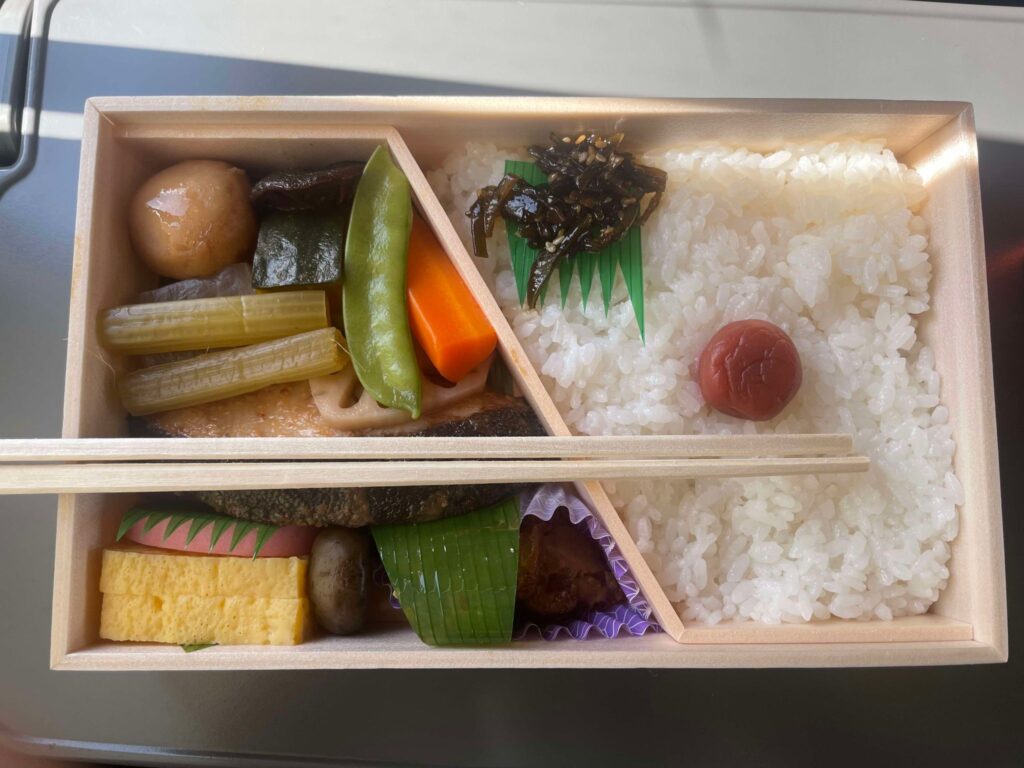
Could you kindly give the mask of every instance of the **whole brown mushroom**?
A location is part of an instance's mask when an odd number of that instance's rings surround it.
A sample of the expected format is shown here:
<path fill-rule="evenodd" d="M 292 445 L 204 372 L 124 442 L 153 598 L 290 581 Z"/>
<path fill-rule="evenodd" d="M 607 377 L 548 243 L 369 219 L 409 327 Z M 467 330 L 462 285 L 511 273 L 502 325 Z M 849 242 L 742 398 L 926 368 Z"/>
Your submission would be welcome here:
<path fill-rule="evenodd" d="M 308 572 L 310 603 L 317 623 L 329 633 L 341 635 L 352 634 L 361 630 L 366 621 L 367 597 L 370 585 L 370 536 L 363 530 L 340 528 L 328 528 L 320 531 L 313 543 Z"/>
<path fill-rule="evenodd" d="M 253 252 L 258 231 L 258 222 L 249 198 L 251 185 L 245 172 L 222 161 L 208 160 L 193 160 L 182 162 L 160 171 L 142 184 L 133 196 L 129 208 L 129 228 L 133 246 L 137 254 L 150 269 L 158 275 L 179 280 L 213 275 L 230 264 L 248 259 Z"/>

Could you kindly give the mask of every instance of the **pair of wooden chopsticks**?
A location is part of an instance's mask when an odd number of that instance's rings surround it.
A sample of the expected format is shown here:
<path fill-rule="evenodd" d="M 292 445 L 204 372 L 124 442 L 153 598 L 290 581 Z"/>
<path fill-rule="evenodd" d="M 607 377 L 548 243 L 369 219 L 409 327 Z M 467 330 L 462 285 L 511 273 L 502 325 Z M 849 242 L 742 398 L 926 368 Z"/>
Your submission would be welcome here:
<path fill-rule="evenodd" d="M 0 494 L 105 492 L 393 486 L 668 478 L 703 478 L 863 472 L 870 466 L 867 457 L 852 455 L 852 437 L 840 434 L 748 435 L 609 437 L 457 437 L 253 438 L 0 440 Z"/>

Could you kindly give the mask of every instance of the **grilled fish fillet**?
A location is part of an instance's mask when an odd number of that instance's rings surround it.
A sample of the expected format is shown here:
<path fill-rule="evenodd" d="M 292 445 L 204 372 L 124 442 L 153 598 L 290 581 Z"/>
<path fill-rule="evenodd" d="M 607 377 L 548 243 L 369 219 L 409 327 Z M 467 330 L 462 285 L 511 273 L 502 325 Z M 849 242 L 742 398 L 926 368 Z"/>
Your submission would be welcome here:
<path fill-rule="evenodd" d="M 545 432 L 529 405 L 523 399 L 486 391 L 415 421 L 384 429 L 347 432 L 334 429 L 322 421 L 306 382 L 272 387 L 210 404 L 174 410 L 131 420 L 132 433 L 142 436 L 177 437 L 235 437 L 397 435 L 424 436 L 540 436 Z M 429 485 L 410 487 L 200 491 L 184 494 L 199 500 L 221 513 L 246 520 L 276 524 L 359 527 L 367 525 L 422 522 L 465 513 L 488 506 L 524 489 L 522 484 L 445 486 Z"/>
<path fill-rule="evenodd" d="M 485 436 L 542 435 L 544 431 L 532 410 L 524 399 L 487 391 L 478 394 L 416 420 L 392 427 L 347 432 L 334 428 L 322 420 L 306 381 L 296 383 L 272 386 L 255 392 L 207 404 L 172 410 L 131 419 L 131 432 L 138 436 L 161 437 L 304 437 L 374 435 Z"/>

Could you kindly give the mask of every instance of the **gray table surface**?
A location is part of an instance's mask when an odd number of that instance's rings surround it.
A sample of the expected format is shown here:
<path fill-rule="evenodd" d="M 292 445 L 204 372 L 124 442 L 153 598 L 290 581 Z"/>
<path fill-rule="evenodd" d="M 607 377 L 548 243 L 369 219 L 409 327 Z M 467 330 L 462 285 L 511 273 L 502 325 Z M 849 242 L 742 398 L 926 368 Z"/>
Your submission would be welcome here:
<path fill-rule="evenodd" d="M 171 3 L 63 0 L 54 13 L 46 71 L 42 138 L 35 168 L 0 200 L 0 436 L 58 436 L 60 430 L 69 278 L 79 149 L 72 118 L 91 95 L 209 93 L 615 93 L 632 95 L 877 97 L 973 100 L 977 106 L 995 360 L 1012 643 L 1021 629 L 1022 532 L 1018 510 L 1024 498 L 1019 459 L 1024 420 L 1019 340 L 1024 279 L 1024 116 L 1019 79 L 1024 67 L 1024 14 L 1008 9 L 965 10 L 925 4 L 672 3 L 451 2 L 419 5 L 430 35 L 439 27 L 471 36 L 507 17 L 520 24 L 560 15 L 600 21 L 599 38 L 622 31 L 622 18 L 635 25 L 617 50 L 642 77 L 631 82 L 603 51 L 577 39 L 561 51 L 532 47 L 533 59 L 516 64 L 514 52 L 531 44 L 495 37 L 468 60 L 452 63 L 451 39 L 440 40 L 431 56 L 415 45 L 416 24 L 391 23 L 404 9 L 393 3 L 333 3 L 331 15 L 314 0 L 299 3 L 308 42 L 296 30 L 296 5 L 220 3 L 217 17 L 190 30 L 198 2 Z M 41 753 L 159 764 L 389 764 L 514 765 L 639 764 L 744 765 L 926 762 L 1018 766 L 1024 762 L 1019 714 L 1024 706 L 1024 665 L 1013 657 L 1008 665 L 944 669 L 705 671 L 388 671 L 229 673 L 51 673 L 48 660 L 55 498 L 3 497 L 0 508 L 0 727 L 16 746 Z M 378 19 L 377 37 L 345 31 L 346 12 L 368 26 L 367 5 Z M 382 39 L 394 50 L 371 69 L 365 62 Z M 216 25 L 231 14 L 245 13 L 245 25 Z M 318 7 L 331 18 L 322 28 L 310 21 Z M 288 39 L 276 46 L 273 30 L 288 29 Z"/>

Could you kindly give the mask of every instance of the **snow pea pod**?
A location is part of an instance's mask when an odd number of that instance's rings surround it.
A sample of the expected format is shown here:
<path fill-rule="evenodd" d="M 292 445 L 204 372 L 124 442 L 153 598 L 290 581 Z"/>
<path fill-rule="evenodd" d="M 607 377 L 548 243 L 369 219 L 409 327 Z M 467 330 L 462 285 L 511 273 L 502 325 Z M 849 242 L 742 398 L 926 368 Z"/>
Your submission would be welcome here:
<path fill-rule="evenodd" d="M 392 160 L 386 146 L 375 149 L 365 167 L 353 200 L 344 257 L 343 308 L 345 332 L 354 369 L 362 386 L 382 405 L 408 411 L 417 419 L 421 413 L 421 380 L 412 340 L 406 304 L 407 253 L 412 221 L 412 205 L 408 180 Z"/>

